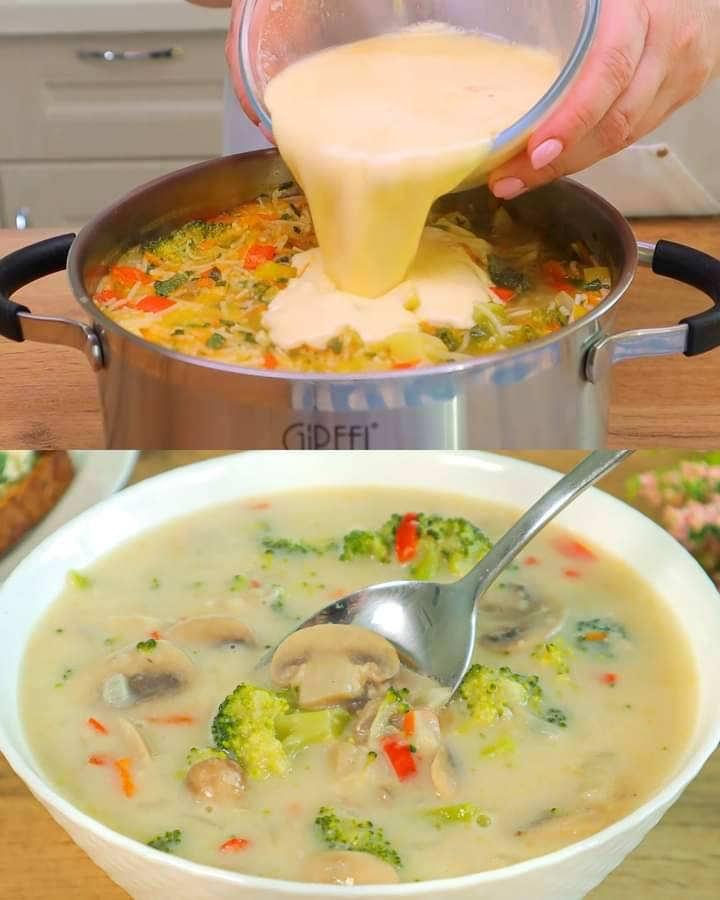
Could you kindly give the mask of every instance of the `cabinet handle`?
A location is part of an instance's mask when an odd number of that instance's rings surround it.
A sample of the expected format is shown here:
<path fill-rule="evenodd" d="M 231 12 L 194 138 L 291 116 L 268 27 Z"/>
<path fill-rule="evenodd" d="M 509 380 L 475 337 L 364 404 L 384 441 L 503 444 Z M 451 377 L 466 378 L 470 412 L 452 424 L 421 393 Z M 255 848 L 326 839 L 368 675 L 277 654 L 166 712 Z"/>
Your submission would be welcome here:
<path fill-rule="evenodd" d="M 30 208 L 20 208 L 15 214 L 15 224 L 16 230 L 25 230 L 31 227 L 30 218 Z"/>
<path fill-rule="evenodd" d="M 106 62 L 168 60 L 175 59 L 182 55 L 182 50 L 176 47 L 156 50 L 136 50 L 116 51 L 108 49 L 104 50 L 77 50 L 75 54 L 77 59 Z"/>

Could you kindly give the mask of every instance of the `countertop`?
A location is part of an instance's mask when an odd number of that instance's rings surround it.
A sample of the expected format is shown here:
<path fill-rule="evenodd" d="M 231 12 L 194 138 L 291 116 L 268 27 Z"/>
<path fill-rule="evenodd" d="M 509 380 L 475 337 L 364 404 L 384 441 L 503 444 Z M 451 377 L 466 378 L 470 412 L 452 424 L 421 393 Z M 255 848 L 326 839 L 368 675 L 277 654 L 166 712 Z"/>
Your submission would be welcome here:
<path fill-rule="evenodd" d="M 0 0 L 0 37 L 12 36 L 103 33 L 134 33 L 226 30 L 229 20 L 229 10 L 198 7 L 183 0 Z"/>
<path fill-rule="evenodd" d="M 718 751 L 699 777 L 653 832 L 616 872 L 590 896 L 589 900 L 681 900 L 717 900 L 720 890 L 720 755 Z M 0 757 L 0 898 L 14 900 L 128 900 L 125 892 L 115 886 L 70 840 L 56 823 L 52 820 Z M 670 451 L 638 454 L 603 481 L 602 486 L 612 493 L 622 496 L 623 484 L 630 473 L 673 462 L 680 454 Z M 132 481 L 138 481 L 172 467 L 218 454 L 159 451 L 142 454 Z M 562 470 L 568 470 L 583 455 L 577 452 L 557 453 L 536 452 L 511 454 Z"/>
<path fill-rule="evenodd" d="M 3 399 L 0 414 L 0 445 L 21 448 L 99 448 L 104 446 L 96 384 L 85 358 L 74 350 L 30 343 L 16 344 L 0 339 L 0 382 L 3 386 Z M 648 447 L 720 447 L 720 350 L 691 360 L 681 356 L 627 362 L 615 367 L 612 378 L 611 444 L 615 446 Z M 643 270 L 619 307 L 618 330 L 677 324 L 683 318 L 707 308 L 710 302 L 696 291 Z M 668 239 L 686 243 L 720 257 L 720 227 L 717 219 L 643 221 L 635 224 L 638 236 L 644 240 Z M 25 288 L 15 296 L 36 314 L 77 317 L 80 311 L 72 296 L 66 277 L 62 272 Z M 0 231 L 0 257 L 28 243 L 50 236 L 52 231 Z"/>

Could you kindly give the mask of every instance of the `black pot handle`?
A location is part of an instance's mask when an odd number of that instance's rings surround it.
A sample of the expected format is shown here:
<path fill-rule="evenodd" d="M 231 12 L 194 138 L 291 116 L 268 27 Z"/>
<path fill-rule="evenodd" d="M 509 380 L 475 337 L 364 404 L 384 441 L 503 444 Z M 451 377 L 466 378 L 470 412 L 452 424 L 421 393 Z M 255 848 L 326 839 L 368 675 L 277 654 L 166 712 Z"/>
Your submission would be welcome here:
<path fill-rule="evenodd" d="M 699 355 L 720 347 L 720 260 L 696 249 L 668 241 L 660 241 L 656 245 L 652 262 L 652 269 L 655 274 L 673 279 L 698 289 L 712 299 L 714 306 L 710 310 L 682 320 L 681 324 L 688 326 L 688 336 L 685 355 L 689 357 Z"/>
<path fill-rule="evenodd" d="M 31 312 L 26 306 L 16 303 L 9 298 L 22 287 L 48 275 L 64 270 L 66 266 L 69 252 L 76 235 L 66 234 L 41 241 L 18 250 L 0 260 L 0 336 L 19 342 L 25 341 L 19 316 L 21 312 Z"/>

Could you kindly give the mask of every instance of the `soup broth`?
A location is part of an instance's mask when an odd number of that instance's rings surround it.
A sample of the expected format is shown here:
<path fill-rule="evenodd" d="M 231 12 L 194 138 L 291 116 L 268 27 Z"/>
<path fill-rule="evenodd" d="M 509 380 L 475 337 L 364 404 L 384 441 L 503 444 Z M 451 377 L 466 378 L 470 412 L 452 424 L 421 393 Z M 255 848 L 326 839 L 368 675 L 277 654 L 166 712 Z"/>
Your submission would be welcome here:
<path fill-rule="evenodd" d="M 462 498 L 432 493 L 371 489 L 287 493 L 211 509 L 147 533 L 82 572 L 69 573 L 64 591 L 37 627 L 27 649 L 21 697 L 26 731 L 37 760 L 58 790 L 78 808 L 130 837 L 194 861 L 260 876 L 351 884 L 438 879 L 500 867 L 564 847 L 615 822 L 648 799 L 679 766 L 696 716 L 694 660 L 678 625 L 652 589 L 626 565 L 557 527 L 546 529 L 483 600 L 474 667 L 450 704 L 435 684 L 401 669 L 390 676 L 370 650 L 339 661 L 363 668 L 361 689 L 326 699 L 334 674 L 310 686 L 307 661 L 255 671 L 259 658 L 312 612 L 356 588 L 397 577 L 458 578 L 511 523 L 515 513 Z M 275 703 L 264 734 L 252 736 L 259 701 Z M 231 718 L 244 735 L 225 756 Z M 322 652 L 339 652 L 341 641 L 333 638 Z"/>

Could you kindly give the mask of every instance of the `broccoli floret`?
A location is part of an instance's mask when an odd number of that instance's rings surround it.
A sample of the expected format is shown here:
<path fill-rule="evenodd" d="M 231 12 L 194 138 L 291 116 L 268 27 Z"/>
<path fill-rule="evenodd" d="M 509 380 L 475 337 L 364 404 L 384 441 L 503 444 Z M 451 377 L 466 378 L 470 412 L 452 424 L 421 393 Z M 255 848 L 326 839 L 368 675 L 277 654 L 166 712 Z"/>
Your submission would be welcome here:
<path fill-rule="evenodd" d="M 182 833 L 178 828 L 158 836 L 147 842 L 147 846 L 162 852 L 169 853 L 182 842 Z"/>
<path fill-rule="evenodd" d="M 228 759 L 228 754 L 221 750 L 213 748 L 197 748 L 193 747 L 188 753 L 186 759 L 187 767 L 191 768 L 195 765 L 202 762 L 213 759 L 219 759 L 224 760 Z"/>
<path fill-rule="evenodd" d="M 484 556 L 492 548 L 492 543 L 483 531 L 464 518 L 459 517 L 445 518 L 435 515 L 419 514 L 417 521 L 419 541 L 416 560 L 411 569 L 412 576 L 424 580 L 435 576 L 441 560 L 445 561 L 450 572 L 456 575 L 461 575 Z"/>
<path fill-rule="evenodd" d="M 435 576 L 444 562 L 453 574 L 460 575 L 485 555 L 492 546 L 490 541 L 481 530 L 464 518 L 445 518 L 435 515 L 419 514 L 416 520 L 418 547 L 410 570 L 411 576 L 419 580 L 427 580 Z M 369 557 L 384 563 L 390 562 L 393 557 L 397 530 L 404 517 L 399 514 L 393 514 L 378 531 L 364 530 L 355 530 L 345 536 L 340 558 L 345 561 L 357 558 Z"/>
<path fill-rule="evenodd" d="M 338 708 L 310 711 L 301 711 L 279 716 L 276 721 L 276 734 L 282 741 L 285 752 L 291 756 L 310 745 L 324 742 L 340 737 L 351 717 L 346 710 Z"/>
<path fill-rule="evenodd" d="M 147 640 L 138 642 L 136 645 L 136 648 L 139 652 L 150 653 L 157 647 L 157 640 L 153 639 L 149 639 Z"/>
<path fill-rule="evenodd" d="M 480 812 L 473 804 L 467 803 L 450 806 L 435 808 L 425 811 L 424 816 L 431 820 L 437 828 L 441 828 L 447 825 L 456 824 L 469 824 L 476 823 L 482 827 L 486 827 L 489 823 L 488 817 Z"/>
<path fill-rule="evenodd" d="M 305 541 L 295 541 L 284 538 L 263 537 L 262 542 L 262 546 L 266 552 L 290 555 L 322 555 L 336 548 L 336 543 L 332 541 L 318 542 L 314 543 Z"/>
<path fill-rule="evenodd" d="M 173 265 L 181 265 L 189 259 L 200 261 L 214 259 L 218 254 L 217 247 L 210 247 L 206 249 L 200 249 L 199 245 L 204 241 L 211 240 L 222 245 L 234 240 L 234 235 L 230 230 L 230 225 L 226 223 L 214 223 L 199 221 L 192 221 L 166 235 L 156 240 L 145 243 L 142 249 Z"/>
<path fill-rule="evenodd" d="M 289 712 L 290 706 L 286 698 L 276 693 L 243 682 L 221 703 L 212 725 L 212 733 L 216 747 L 235 758 L 249 778 L 263 779 L 273 775 L 286 774 L 289 764 L 289 759 L 281 741 L 276 734 L 276 718 Z"/>
<path fill-rule="evenodd" d="M 521 293 L 528 290 L 530 286 L 528 279 L 523 273 L 514 269 L 505 261 L 495 255 L 490 255 L 488 259 L 488 271 L 491 279 L 496 286 L 506 288 Z"/>
<path fill-rule="evenodd" d="M 475 663 L 469 670 L 459 688 L 460 697 L 464 700 L 473 722 L 480 725 L 490 725 L 521 707 L 529 707 L 537 711 L 542 703 L 543 693 L 537 676 L 514 673 L 509 667 L 493 668 Z"/>
<path fill-rule="evenodd" d="M 513 756 L 517 749 L 517 743 L 513 738 L 506 734 L 493 743 L 486 746 L 481 750 L 481 756 L 488 759 L 509 758 Z"/>
<path fill-rule="evenodd" d="M 76 570 L 70 570 L 68 573 L 68 579 L 73 588 L 84 589 L 90 587 L 92 582 L 87 576 Z"/>
<path fill-rule="evenodd" d="M 352 817 L 340 818 L 334 810 L 323 806 L 319 811 L 315 822 L 325 843 L 332 849 L 369 853 L 397 868 L 402 865 L 400 856 L 386 838 L 383 829 L 376 826 L 370 821 L 362 821 Z"/>
<path fill-rule="evenodd" d="M 576 626 L 576 645 L 582 652 L 591 653 L 604 658 L 610 658 L 614 656 L 615 651 L 618 640 L 623 640 L 627 638 L 627 631 L 622 625 L 614 621 L 597 618 L 579 621 Z"/>
<path fill-rule="evenodd" d="M 407 699 L 409 695 L 408 689 L 399 690 L 391 686 L 387 691 L 376 713 L 370 728 L 368 740 L 371 745 L 377 743 L 387 731 L 392 719 L 403 716 L 409 711 L 410 707 Z"/>
<path fill-rule="evenodd" d="M 562 638 L 556 638 L 554 641 L 538 645 L 532 652 L 532 658 L 543 664 L 553 668 L 558 678 L 568 680 L 570 669 L 569 661 L 573 655 L 573 651 Z"/>
<path fill-rule="evenodd" d="M 387 564 L 392 558 L 395 540 L 395 534 L 403 516 L 397 514 L 393 514 L 377 531 L 367 530 L 355 530 L 349 533 L 344 537 L 340 559 L 345 561 L 357 558 L 368 557 Z"/>
<path fill-rule="evenodd" d="M 188 279 L 186 275 L 182 273 L 177 274 L 165 280 L 159 280 L 154 282 L 154 289 L 156 294 L 160 296 L 167 297 L 176 291 L 186 283 Z"/>
<path fill-rule="evenodd" d="M 543 716 L 545 721 L 560 728 L 566 728 L 568 724 L 567 715 L 561 710 L 553 708 L 548 710 Z"/>

